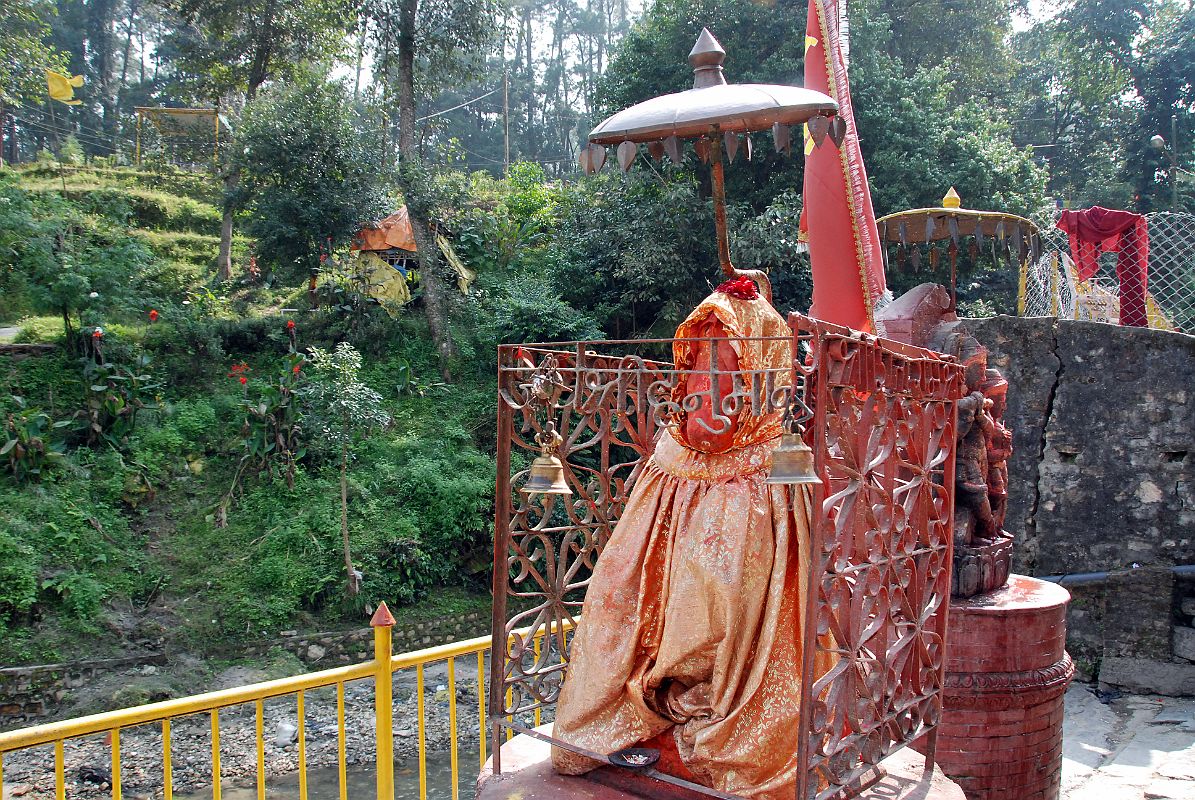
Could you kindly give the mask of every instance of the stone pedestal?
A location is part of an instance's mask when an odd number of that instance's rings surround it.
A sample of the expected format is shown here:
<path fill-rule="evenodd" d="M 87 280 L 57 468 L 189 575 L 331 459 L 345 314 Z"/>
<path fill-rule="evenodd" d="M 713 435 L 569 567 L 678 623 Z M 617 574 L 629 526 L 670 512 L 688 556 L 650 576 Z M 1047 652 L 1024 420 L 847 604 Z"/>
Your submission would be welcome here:
<path fill-rule="evenodd" d="M 1065 650 L 1065 615 L 1070 593 L 1056 584 L 1014 574 L 1000 590 L 950 602 L 944 714 L 938 730 L 937 764 L 961 786 L 969 800 L 1056 800 L 1060 792 L 1062 749 L 1063 696 L 1075 669 Z"/>
<path fill-rule="evenodd" d="M 501 752 L 502 774 L 492 774 L 492 759 L 488 760 L 478 778 L 475 800 L 709 800 L 707 795 L 657 781 L 630 770 L 604 767 L 584 776 L 565 776 L 557 774 L 551 765 L 549 744 L 525 735 L 519 735 L 503 745 Z M 904 748 L 883 761 L 884 777 L 855 796 L 853 800 L 966 800 L 958 785 L 947 778 L 939 767 L 931 774 L 926 774 L 924 759 L 911 749 Z M 536 729 L 550 735 L 551 724 Z"/>

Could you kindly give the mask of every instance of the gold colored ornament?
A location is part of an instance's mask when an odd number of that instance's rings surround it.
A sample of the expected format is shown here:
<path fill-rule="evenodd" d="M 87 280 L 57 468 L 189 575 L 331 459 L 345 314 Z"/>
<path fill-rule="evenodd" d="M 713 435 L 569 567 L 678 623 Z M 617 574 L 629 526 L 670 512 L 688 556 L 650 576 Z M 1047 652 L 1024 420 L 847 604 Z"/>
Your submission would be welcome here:
<path fill-rule="evenodd" d="M 540 494 L 545 495 L 572 495 L 565 476 L 563 464 L 558 454 L 563 439 L 550 422 L 541 434 L 537 435 L 536 439 L 541 448 L 541 452 L 532 463 L 529 478 L 520 491 L 528 496 Z"/>

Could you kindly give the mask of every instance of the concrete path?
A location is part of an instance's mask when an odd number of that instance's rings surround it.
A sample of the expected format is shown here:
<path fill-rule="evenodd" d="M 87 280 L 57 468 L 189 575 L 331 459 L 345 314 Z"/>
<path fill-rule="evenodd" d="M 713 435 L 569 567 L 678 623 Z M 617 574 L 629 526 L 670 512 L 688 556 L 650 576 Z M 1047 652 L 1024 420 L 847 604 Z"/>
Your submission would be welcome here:
<path fill-rule="evenodd" d="M 0 343 L 8 343 L 13 341 L 21 328 L 18 326 L 0 326 Z"/>
<path fill-rule="evenodd" d="M 1195 700 L 1146 695 L 1119 695 L 1103 703 L 1088 685 L 1076 684 L 1069 689 L 1065 697 L 1064 751 L 1062 800 L 1195 800 Z"/>

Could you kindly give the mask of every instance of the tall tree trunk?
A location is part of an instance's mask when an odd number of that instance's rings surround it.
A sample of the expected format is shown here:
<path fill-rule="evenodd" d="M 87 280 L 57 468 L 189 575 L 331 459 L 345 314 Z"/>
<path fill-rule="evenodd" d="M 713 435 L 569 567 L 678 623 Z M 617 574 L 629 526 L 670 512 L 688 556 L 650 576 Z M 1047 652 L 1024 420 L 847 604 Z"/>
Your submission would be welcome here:
<path fill-rule="evenodd" d="M 419 179 L 419 161 L 415 136 L 415 104 L 414 89 L 415 31 L 418 0 L 402 0 L 399 17 L 398 52 L 399 149 L 400 159 L 399 182 L 406 203 L 416 245 L 424 294 L 423 298 L 430 330 L 437 349 L 442 379 L 452 382 L 451 364 L 456 352 L 449 324 L 447 308 L 447 288 L 439 273 L 441 268 L 438 250 L 430 233 L 427 214 L 430 209 L 425 206 Z"/>
<path fill-rule="evenodd" d="M 234 166 L 230 166 L 224 177 L 224 190 L 225 194 L 222 219 L 217 266 L 217 276 L 219 281 L 229 281 L 232 276 L 232 241 L 234 225 L 235 207 L 231 197 L 240 184 L 240 170 Z"/>
<path fill-rule="evenodd" d="M 115 87 L 115 35 L 114 31 L 116 4 L 116 0 L 92 0 L 87 5 L 89 50 L 91 65 L 96 77 L 98 94 L 102 110 L 103 129 L 111 144 L 115 149 L 118 117 Z"/>
<path fill-rule="evenodd" d="M 217 265 L 217 276 L 220 281 L 230 280 L 232 275 L 232 240 L 236 207 L 232 195 L 240 185 L 241 175 L 234 150 L 224 177 L 224 202 Z M 269 64 L 273 53 L 272 26 L 276 3 L 270 2 L 265 10 L 263 27 L 256 37 L 254 56 L 248 76 L 246 103 L 252 103 L 258 91 L 268 76 Z"/>
<path fill-rule="evenodd" d="M 131 0 L 128 11 L 128 15 L 125 42 L 123 49 L 123 56 L 118 91 L 123 92 L 127 85 L 127 80 L 132 41 L 134 33 L 136 15 L 139 9 L 139 0 Z"/>
<path fill-rule="evenodd" d="M 357 572 L 352 562 L 347 513 L 347 474 L 348 452 L 347 445 L 342 445 L 342 454 L 340 474 L 341 502 L 341 528 L 347 584 L 347 593 L 351 596 L 358 594 L 360 589 L 360 584 Z"/>

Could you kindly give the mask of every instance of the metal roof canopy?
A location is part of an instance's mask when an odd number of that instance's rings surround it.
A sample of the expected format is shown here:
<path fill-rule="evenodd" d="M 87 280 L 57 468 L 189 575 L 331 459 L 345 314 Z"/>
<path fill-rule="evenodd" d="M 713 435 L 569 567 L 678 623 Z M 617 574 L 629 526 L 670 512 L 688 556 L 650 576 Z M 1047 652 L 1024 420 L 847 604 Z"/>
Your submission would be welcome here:
<path fill-rule="evenodd" d="M 231 127 L 226 118 L 216 109 L 199 108 L 135 107 L 135 111 L 139 117 L 148 117 L 164 135 L 181 136 L 193 136 L 198 133 L 206 136 L 208 132 L 221 130 L 231 133 Z"/>
<path fill-rule="evenodd" d="M 210 135 L 213 144 L 213 160 L 218 159 L 219 145 L 222 131 L 231 137 L 232 129 L 226 118 L 217 109 L 201 108 L 135 107 L 137 118 L 135 163 L 141 164 L 141 124 L 143 119 L 148 119 L 165 139 L 176 139 L 193 140 L 197 138 L 207 139 Z"/>

